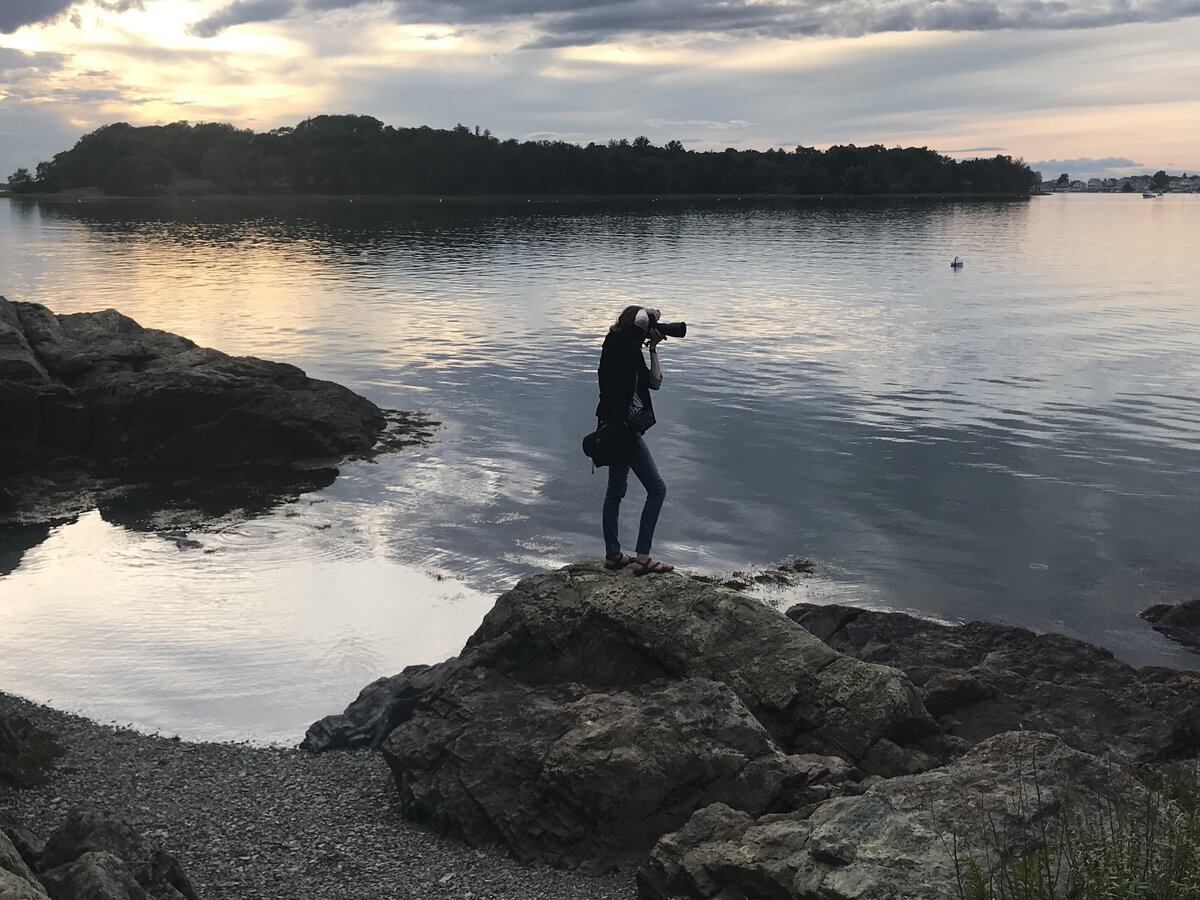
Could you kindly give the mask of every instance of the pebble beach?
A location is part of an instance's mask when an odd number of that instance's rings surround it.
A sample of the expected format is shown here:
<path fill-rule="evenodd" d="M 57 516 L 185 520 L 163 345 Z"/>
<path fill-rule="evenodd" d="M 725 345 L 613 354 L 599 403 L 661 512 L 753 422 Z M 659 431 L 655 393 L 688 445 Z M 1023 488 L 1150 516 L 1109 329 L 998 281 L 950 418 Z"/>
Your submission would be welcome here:
<path fill-rule="evenodd" d="M 591 876 L 518 864 L 499 849 L 472 849 L 403 819 L 389 770 L 379 753 L 362 750 L 316 755 L 294 749 L 218 743 L 197 743 L 105 725 L 0 693 L 0 716 L 24 719 L 55 736 L 64 751 L 45 785 L 21 789 L 0 787 L 0 821 L 18 823 L 44 840 L 75 806 L 90 806 L 125 820 L 177 858 L 203 900 L 244 900 L 462 898 L 485 900 L 625 900 L 636 896 L 632 875 Z"/>

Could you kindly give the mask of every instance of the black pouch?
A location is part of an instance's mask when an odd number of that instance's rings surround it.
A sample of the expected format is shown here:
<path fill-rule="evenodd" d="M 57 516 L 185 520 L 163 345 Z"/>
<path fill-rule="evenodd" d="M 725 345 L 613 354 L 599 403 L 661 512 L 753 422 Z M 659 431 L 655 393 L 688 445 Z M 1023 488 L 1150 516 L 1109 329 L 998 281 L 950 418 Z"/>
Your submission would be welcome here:
<path fill-rule="evenodd" d="M 626 463 L 634 456 L 638 449 L 637 434 L 632 431 L 623 423 L 606 423 L 592 433 L 584 437 L 582 443 L 583 451 L 591 460 L 595 467 L 602 467 L 618 463 Z"/>

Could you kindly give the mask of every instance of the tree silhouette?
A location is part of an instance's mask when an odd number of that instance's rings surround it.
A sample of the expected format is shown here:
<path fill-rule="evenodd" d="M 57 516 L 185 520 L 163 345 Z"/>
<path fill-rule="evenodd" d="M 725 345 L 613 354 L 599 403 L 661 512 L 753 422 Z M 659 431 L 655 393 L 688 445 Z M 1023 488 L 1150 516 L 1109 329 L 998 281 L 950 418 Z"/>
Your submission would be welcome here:
<path fill-rule="evenodd" d="M 583 146 L 561 141 L 500 141 L 485 129 L 460 124 L 448 130 L 391 127 L 368 115 L 319 115 L 292 126 L 259 134 L 220 122 L 138 127 L 116 122 L 83 136 L 74 147 L 38 164 L 35 177 L 22 169 L 8 180 L 22 190 L 49 192 L 95 187 L 111 194 L 149 196 L 166 192 L 424 195 L 509 195 L 796 194 L 979 193 L 1027 195 L 1041 179 L 1022 162 L 1006 156 L 957 162 L 924 147 L 834 146 L 824 152 L 800 145 L 794 149 L 689 151 L 676 139 L 656 148 L 645 135 Z"/>
<path fill-rule="evenodd" d="M 8 191 L 15 193 L 25 193 L 33 191 L 36 187 L 34 178 L 26 168 L 19 168 L 7 178 Z"/>

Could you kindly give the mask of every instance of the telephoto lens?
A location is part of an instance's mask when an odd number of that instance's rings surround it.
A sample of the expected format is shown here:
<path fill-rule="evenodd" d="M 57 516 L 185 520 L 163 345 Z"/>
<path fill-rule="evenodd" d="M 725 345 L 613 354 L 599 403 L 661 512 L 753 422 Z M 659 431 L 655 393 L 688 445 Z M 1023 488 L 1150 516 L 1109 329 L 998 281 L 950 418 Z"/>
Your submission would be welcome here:
<path fill-rule="evenodd" d="M 686 336 L 687 327 L 685 322 L 656 322 L 651 327 L 657 330 L 666 337 L 673 337 L 682 338 Z"/>

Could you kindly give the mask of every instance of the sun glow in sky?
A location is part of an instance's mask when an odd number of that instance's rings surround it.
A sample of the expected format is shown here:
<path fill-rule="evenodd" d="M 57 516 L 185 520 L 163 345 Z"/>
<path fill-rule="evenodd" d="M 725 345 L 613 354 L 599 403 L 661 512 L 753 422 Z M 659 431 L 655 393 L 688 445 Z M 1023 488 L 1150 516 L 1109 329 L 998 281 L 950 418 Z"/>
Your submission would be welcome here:
<path fill-rule="evenodd" d="M 0 177 L 49 158 L 101 124 L 221 121 L 261 131 L 324 113 L 364 113 L 396 126 L 476 124 L 502 137 L 597 141 L 646 135 L 656 145 L 675 139 L 694 149 L 794 147 L 843 143 L 926 146 L 957 157 L 1006 153 L 1044 169 L 1047 176 L 1200 171 L 1200 16 L 1189 0 L 1148 0 L 1133 7 L 1122 0 L 1068 1 L 1034 17 L 1020 0 L 867 0 L 840 8 L 815 0 L 763 4 L 748 0 L 631 0 L 616 6 L 601 0 L 495 0 L 488 4 L 420 0 L 24 0 L 0 4 Z"/>

